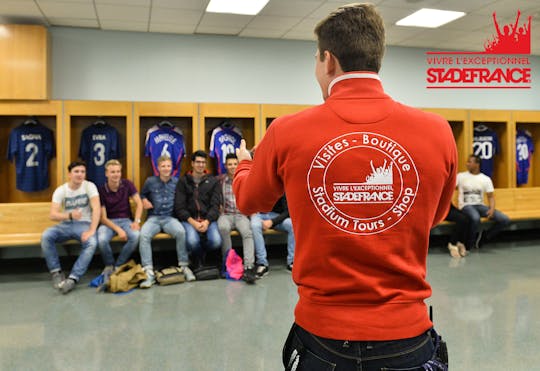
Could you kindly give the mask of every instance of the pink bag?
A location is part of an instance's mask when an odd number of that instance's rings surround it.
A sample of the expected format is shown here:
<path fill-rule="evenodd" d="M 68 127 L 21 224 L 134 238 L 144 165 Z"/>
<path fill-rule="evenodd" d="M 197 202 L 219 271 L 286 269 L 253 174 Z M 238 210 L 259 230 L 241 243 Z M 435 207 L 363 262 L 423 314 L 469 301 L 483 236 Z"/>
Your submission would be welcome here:
<path fill-rule="evenodd" d="M 237 254 L 235 250 L 231 248 L 227 251 L 226 256 L 225 262 L 226 274 L 226 278 L 235 280 L 239 280 L 242 278 L 244 269 L 243 264 L 242 258 Z"/>

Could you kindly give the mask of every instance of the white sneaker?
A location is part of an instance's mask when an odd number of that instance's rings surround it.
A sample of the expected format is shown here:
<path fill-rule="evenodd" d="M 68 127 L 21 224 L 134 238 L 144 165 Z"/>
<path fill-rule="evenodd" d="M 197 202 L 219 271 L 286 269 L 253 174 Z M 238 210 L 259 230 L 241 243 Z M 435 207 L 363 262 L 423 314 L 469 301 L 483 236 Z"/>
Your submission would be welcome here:
<path fill-rule="evenodd" d="M 196 280 L 196 277 L 188 266 L 184 266 L 180 268 L 182 269 L 181 270 L 184 274 L 186 281 L 191 282 Z"/>
<path fill-rule="evenodd" d="M 448 249 L 450 253 L 450 255 L 454 258 L 460 258 L 461 256 L 460 254 L 457 246 L 453 244 L 449 243 L 448 244 Z"/>
<path fill-rule="evenodd" d="M 145 289 L 152 287 L 155 282 L 155 276 L 152 268 L 144 268 L 145 272 L 147 276 L 147 279 L 140 283 L 139 286 L 140 288 Z"/>

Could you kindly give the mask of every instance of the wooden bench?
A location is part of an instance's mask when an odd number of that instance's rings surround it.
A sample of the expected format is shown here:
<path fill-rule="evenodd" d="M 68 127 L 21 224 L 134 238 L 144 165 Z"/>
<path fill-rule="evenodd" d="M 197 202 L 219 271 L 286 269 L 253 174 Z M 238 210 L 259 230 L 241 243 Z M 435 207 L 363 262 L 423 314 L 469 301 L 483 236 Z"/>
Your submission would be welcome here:
<path fill-rule="evenodd" d="M 42 232 L 49 227 L 56 225 L 58 222 L 50 220 L 49 215 L 51 202 L 36 202 L 34 203 L 0 203 L 0 247 L 32 246 L 40 244 Z M 158 233 L 153 239 L 162 240 L 172 239 L 171 236 L 165 233 Z M 272 230 L 264 232 L 266 234 L 280 234 L 281 232 Z M 232 231 L 231 236 L 239 236 L 238 231 Z M 117 237 L 113 237 L 113 241 L 120 241 Z M 77 241 L 69 241 L 66 243 L 77 243 Z"/>

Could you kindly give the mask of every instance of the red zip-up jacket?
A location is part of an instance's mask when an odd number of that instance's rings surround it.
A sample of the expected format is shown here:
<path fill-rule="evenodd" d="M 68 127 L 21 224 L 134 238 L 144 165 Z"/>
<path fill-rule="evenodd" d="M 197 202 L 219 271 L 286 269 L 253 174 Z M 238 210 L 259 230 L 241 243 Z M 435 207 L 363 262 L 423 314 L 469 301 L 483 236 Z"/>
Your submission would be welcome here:
<path fill-rule="evenodd" d="M 293 278 L 298 287 L 299 301 L 295 310 L 295 321 L 308 331 L 326 338 L 348 340 L 393 340 L 417 336 L 432 326 L 424 301 L 432 293 L 426 278 L 426 263 L 430 229 L 446 217 L 455 186 L 457 159 L 455 142 L 448 122 L 438 115 L 421 111 L 396 102 L 384 93 L 377 74 L 356 72 L 342 75 L 330 84 L 330 94 L 324 104 L 275 120 L 257 148 L 253 161 L 242 161 L 237 168 L 233 185 L 238 208 L 246 215 L 271 209 L 277 199 L 286 192 L 296 240 Z"/>

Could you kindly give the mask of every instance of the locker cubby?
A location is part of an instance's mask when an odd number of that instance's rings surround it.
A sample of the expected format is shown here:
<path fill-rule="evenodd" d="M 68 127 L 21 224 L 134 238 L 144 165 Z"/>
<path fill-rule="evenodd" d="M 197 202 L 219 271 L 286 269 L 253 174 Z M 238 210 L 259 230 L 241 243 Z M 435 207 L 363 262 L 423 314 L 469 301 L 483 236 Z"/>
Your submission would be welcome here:
<path fill-rule="evenodd" d="M 472 135 L 474 141 L 474 128 L 480 125 L 484 125 L 495 132 L 497 136 L 499 144 L 499 151 L 494 158 L 492 180 L 495 188 L 507 188 L 515 186 L 515 126 L 511 122 L 511 115 L 510 111 L 493 111 L 489 110 L 483 111 L 476 111 L 471 111 Z M 473 151 L 473 146 L 471 146 L 471 154 Z"/>
<path fill-rule="evenodd" d="M 540 187 L 540 171 L 538 167 L 540 163 L 540 112 L 533 112 L 524 111 L 520 112 L 516 112 L 512 115 L 516 126 L 516 136 L 517 134 L 517 129 L 521 129 L 530 132 L 534 147 L 534 151 L 531 156 L 528 180 L 529 181 L 525 184 L 517 186 L 517 181 L 513 184 L 519 188 L 528 187 Z M 516 160 L 518 155 L 516 147 Z"/>
<path fill-rule="evenodd" d="M 261 137 L 257 142 L 261 140 L 273 120 L 281 116 L 286 115 L 293 114 L 308 108 L 313 107 L 309 105 L 291 105 L 269 104 L 262 104 L 261 107 L 262 124 Z"/>
<path fill-rule="evenodd" d="M 260 138 L 260 116 L 259 105 L 251 104 L 199 104 L 199 141 L 200 145 L 198 149 L 202 149 L 209 154 L 209 148 L 212 131 L 222 123 L 226 119 L 231 122 L 242 131 L 242 135 L 245 140 L 248 148 L 252 148 L 256 143 L 256 138 Z M 217 174 L 217 168 L 215 159 L 210 158 L 207 168 L 210 173 Z"/>
<path fill-rule="evenodd" d="M 3 151 L 0 163 L 0 176 L 2 180 L 0 183 L 0 203 L 33 202 L 47 202 L 51 200 L 52 194 L 57 186 L 62 183 L 62 157 L 61 102 L 55 101 L 48 101 L 46 102 L 18 102 L 0 103 L 0 147 Z M 25 122 L 28 118 L 33 118 L 53 132 L 55 150 L 53 158 L 48 161 L 49 188 L 35 192 L 24 192 L 16 189 L 16 172 L 15 161 L 11 162 L 7 160 L 8 141 L 11 131 Z"/>
<path fill-rule="evenodd" d="M 65 168 L 70 162 L 79 158 L 79 151 L 81 143 L 81 137 L 83 130 L 100 120 L 102 120 L 117 130 L 120 137 L 121 156 L 117 159 L 123 164 L 123 177 L 133 180 L 132 131 L 132 107 L 131 103 L 118 102 L 66 101 L 64 111 L 64 122 L 65 126 L 64 141 L 66 147 Z"/>
<path fill-rule="evenodd" d="M 148 130 L 153 126 L 165 120 L 182 130 L 183 135 L 186 148 L 185 158 L 182 162 L 181 175 L 190 169 L 190 155 L 197 146 L 197 129 L 196 125 L 197 111 L 197 105 L 193 103 L 169 103 L 147 102 L 134 103 L 135 141 L 134 155 L 135 171 L 135 184 L 140 190 L 147 178 L 153 175 L 152 167 L 150 158 L 145 156 L 146 135 Z"/>

